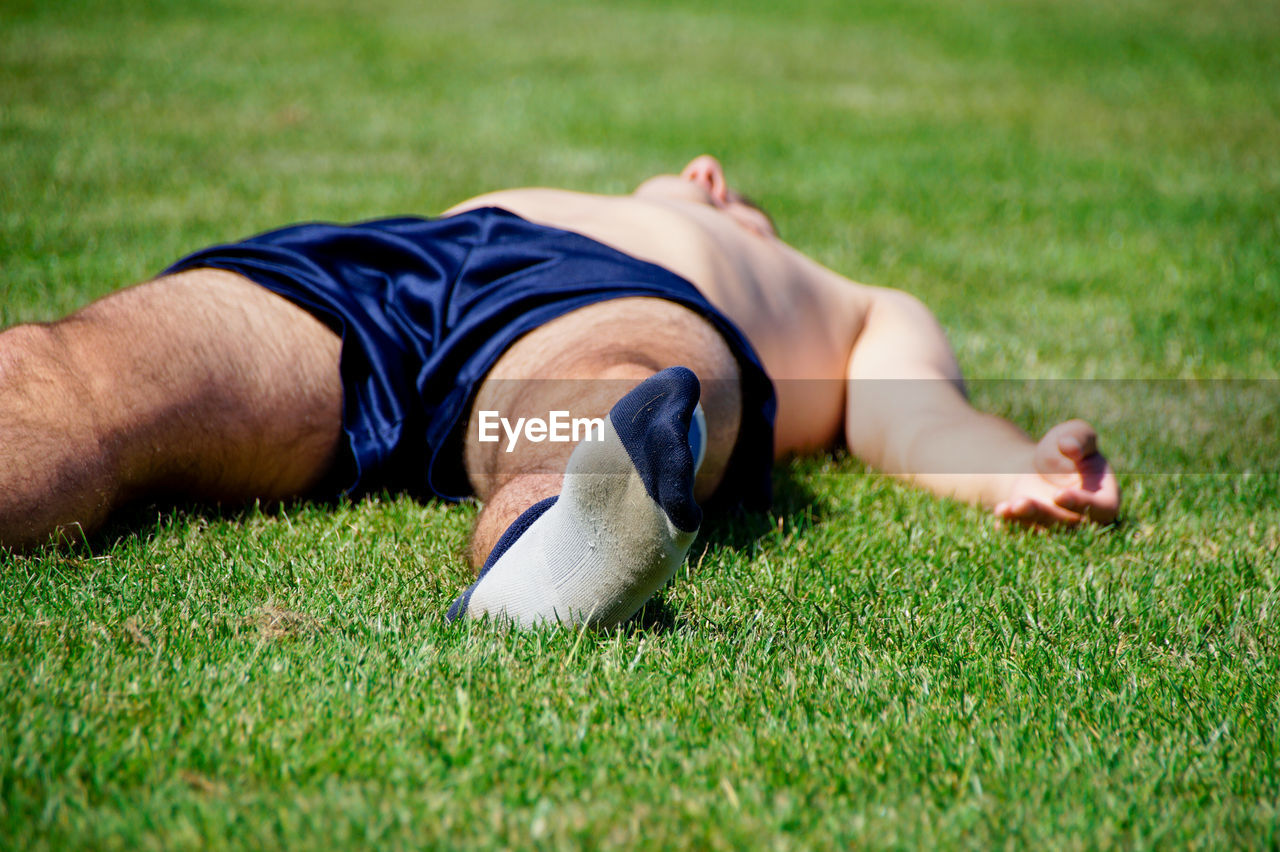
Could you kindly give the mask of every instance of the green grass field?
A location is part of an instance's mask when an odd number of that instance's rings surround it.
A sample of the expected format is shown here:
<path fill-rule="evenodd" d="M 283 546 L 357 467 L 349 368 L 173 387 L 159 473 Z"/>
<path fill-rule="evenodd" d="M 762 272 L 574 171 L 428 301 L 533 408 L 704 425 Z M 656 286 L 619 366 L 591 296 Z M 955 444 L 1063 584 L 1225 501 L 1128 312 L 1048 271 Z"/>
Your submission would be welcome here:
<path fill-rule="evenodd" d="M 977 510 L 928 498 L 839 456 L 780 466 L 774 513 L 709 523 L 682 575 L 628 628 L 608 634 L 445 627 L 441 615 L 470 574 L 462 556 L 475 507 L 417 503 L 396 494 L 353 504 L 260 507 L 142 506 L 80 548 L 0 559 L 0 847 L 13 849 L 370 848 L 430 846 L 736 848 L 949 847 L 1280 847 L 1280 334 L 1280 6 L 1265 0 L 974 0 L 710 2 L 220 0 L 178 3 L 3 0 L 0 4 L 0 325 L 51 319 L 206 245 L 294 221 L 432 212 L 482 190 L 535 183 L 614 193 L 709 150 L 768 208 L 791 243 L 847 276 L 918 293 L 947 326 L 978 401 L 1035 432 L 1074 412 L 1093 419 L 1124 478 L 1125 516 L 1116 528 L 1049 535 L 1005 532 Z"/>

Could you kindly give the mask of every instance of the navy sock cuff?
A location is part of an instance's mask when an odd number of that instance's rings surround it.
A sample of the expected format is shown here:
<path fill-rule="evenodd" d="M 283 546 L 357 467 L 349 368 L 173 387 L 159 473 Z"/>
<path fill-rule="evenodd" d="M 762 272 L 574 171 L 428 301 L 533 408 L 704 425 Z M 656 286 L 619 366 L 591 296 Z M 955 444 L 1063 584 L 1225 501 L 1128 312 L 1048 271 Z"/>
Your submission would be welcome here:
<path fill-rule="evenodd" d="M 517 517 L 505 531 L 494 546 L 480 571 L 476 581 L 463 592 L 453 603 L 446 614 L 446 622 L 453 622 L 465 614 L 471 597 L 477 586 L 496 562 L 526 530 L 556 502 L 558 494 L 537 502 Z"/>
<path fill-rule="evenodd" d="M 639 475 L 649 496 L 659 504 L 676 527 L 685 532 L 697 531 L 703 513 L 693 498 L 693 452 L 690 447 L 690 420 L 700 394 L 700 385 L 695 374 L 687 368 L 678 366 L 665 369 L 648 378 L 620 400 L 610 412 L 610 420 Z"/>

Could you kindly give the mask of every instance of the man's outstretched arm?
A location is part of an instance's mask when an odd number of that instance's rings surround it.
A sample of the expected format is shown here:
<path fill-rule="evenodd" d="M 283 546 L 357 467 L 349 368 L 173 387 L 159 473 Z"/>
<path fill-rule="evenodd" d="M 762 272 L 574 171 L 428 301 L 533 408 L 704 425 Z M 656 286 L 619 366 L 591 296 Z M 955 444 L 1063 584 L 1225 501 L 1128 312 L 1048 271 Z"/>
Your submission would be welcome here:
<path fill-rule="evenodd" d="M 985 506 L 1003 519 L 1032 525 L 1074 524 L 1086 519 L 1107 524 L 1118 514 L 1119 494 L 1114 473 L 1098 450 L 1095 430 L 1084 421 L 1071 420 L 1054 427 L 1037 443 L 1006 420 L 974 410 L 965 397 L 960 371 L 942 329 L 926 307 L 905 292 L 875 289 L 866 321 L 849 359 L 846 434 L 850 449 L 871 466 L 911 480 L 933 492 Z"/>

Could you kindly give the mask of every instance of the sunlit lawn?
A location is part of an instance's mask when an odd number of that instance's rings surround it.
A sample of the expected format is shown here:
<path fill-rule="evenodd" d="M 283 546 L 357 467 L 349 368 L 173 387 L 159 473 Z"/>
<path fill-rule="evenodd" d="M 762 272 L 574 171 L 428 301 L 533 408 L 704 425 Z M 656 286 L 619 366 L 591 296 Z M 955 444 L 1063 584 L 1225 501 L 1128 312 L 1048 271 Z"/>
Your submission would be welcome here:
<path fill-rule="evenodd" d="M 1277 846 L 1280 790 L 1280 477 L 1277 472 L 1280 263 L 1280 7 L 1264 2 L 627 3 L 547 2 L 58 2 L 0 6 L 0 324 L 52 319 L 119 286 L 151 276 L 187 251 L 292 221 L 435 212 L 480 190 L 535 183 L 614 193 L 709 150 L 768 208 L 791 243 L 847 276 L 916 292 L 947 325 L 977 401 L 1035 431 L 1074 413 L 1091 418 L 1124 476 L 1125 516 L 1115 528 L 1050 535 L 1009 533 L 975 510 L 924 497 L 841 456 L 779 467 L 775 512 L 708 523 L 685 572 L 633 626 L 608 634 L 446 627 L 441 615 L 470 575 L 463 554 L 474 509 L 386 496 L 361 502 L 273 507 L 140 506 L 85 546 L 0 559 L 0 842 L 6 848 L 550 846 L 709 848 L 895 846 Z"/>

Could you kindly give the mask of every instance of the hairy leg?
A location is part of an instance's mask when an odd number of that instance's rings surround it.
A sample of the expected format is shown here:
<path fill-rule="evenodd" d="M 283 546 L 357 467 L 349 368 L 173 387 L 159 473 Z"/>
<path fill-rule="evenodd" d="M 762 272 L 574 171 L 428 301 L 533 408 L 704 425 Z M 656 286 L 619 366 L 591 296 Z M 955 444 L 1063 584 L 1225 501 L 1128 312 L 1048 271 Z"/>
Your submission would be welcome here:
<path fill-rule="evenodd" d="M 878 469 L 910 479 L 936 493 L 984 505 L 1006 520 L 1037 525 L 1074 524 L 1086 519 L 1107 523 L 1118 514 L 1119 496 L 1114 475 L 1097 448 L 1096 432 L 1085 421 L 1073 420 L 1057 425 L 1038 443 L 1001 418 L 976 411 L 968 404 L 958 366 L 939 324 L 919 301 L 899 291 L 876 290 L 848 364 L 846 435 L 851 450 Z"/>
<path fill-rule="evenodd" d="M 469 421 L 466 449 L 467 471 L 478 497 L 486 504 L 474 531 L 471 557 L 478 568 L 511 522 L 534 503 L 560 492 L 565 466 L 576 445 L 572 443 L 521 443 L 514 452 L 505 452 L 506 438 L 497 443 L 479 443 L 479 411 L 498 411 L 514 423 L 518 417 L 548 417 L 550 410 L 570 410 L 574 417 L 606 417 L 617 400 L 644 379 L 674 364 L 689 367 L 699 378 L 708 431 L 706 456 L 695 482 L 695 497 L 706 500 L 720 482 L 736 440 L 742 411 L 737 361 L 720 335 L 705 319 L 688 309 L 667 301 L 649 298 L 627 298 L 600 303 L 559 318 L 518 340 L 491 370 L 477 396 Z"/>
<path fill-rule="evenodd" d="M 239 276 L 218 270 L 200 269 L 166 277 L 117 292 L 54 324 L 18 326 L 0 334 L 0 545 L 17 549 L 38 544 L 56 535 L 93 530 L 122 502 L 162 492 L 219 500 L 272 499 L 301 493 L 317 483 L 331 464 L 340 436 L 342 393 L 338 368 L 340 341 L 333 332 L 298 307 Z"/>

